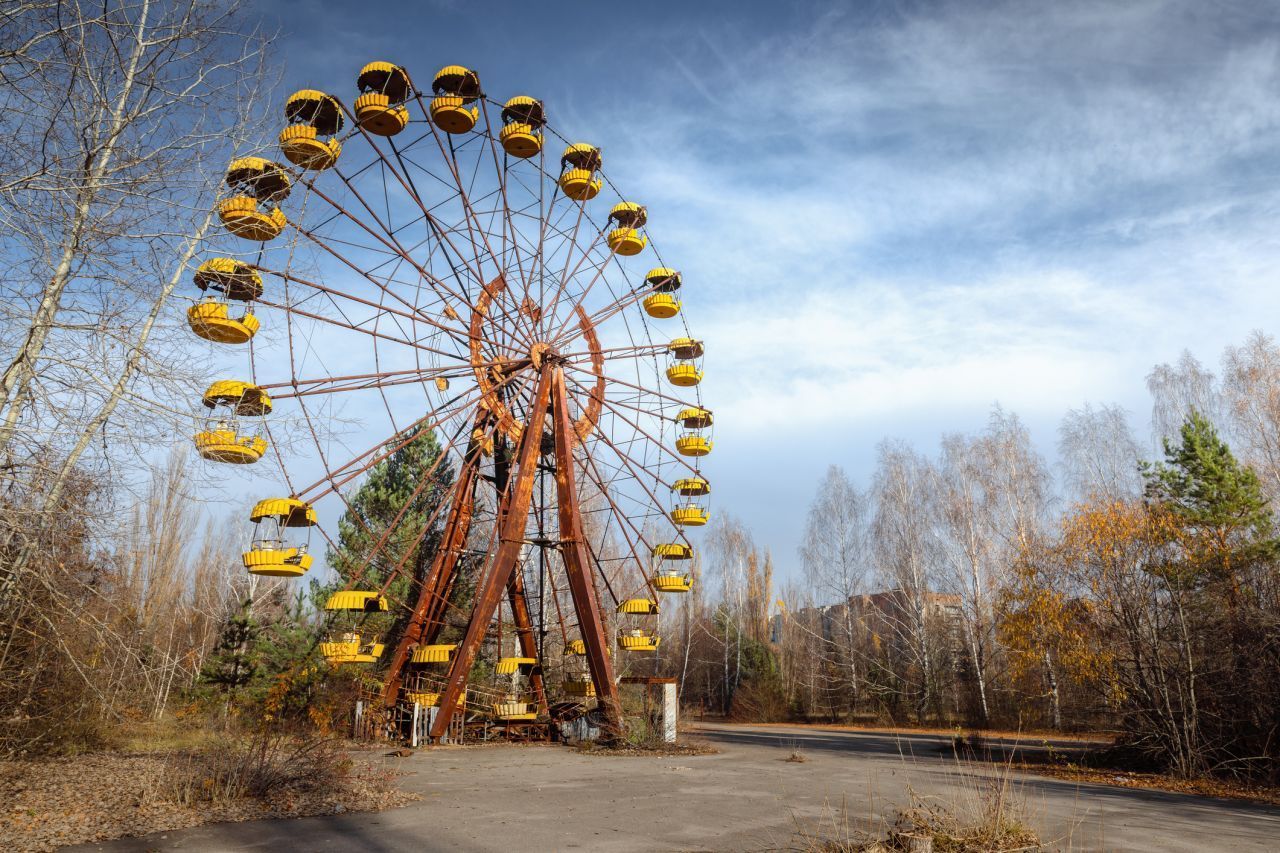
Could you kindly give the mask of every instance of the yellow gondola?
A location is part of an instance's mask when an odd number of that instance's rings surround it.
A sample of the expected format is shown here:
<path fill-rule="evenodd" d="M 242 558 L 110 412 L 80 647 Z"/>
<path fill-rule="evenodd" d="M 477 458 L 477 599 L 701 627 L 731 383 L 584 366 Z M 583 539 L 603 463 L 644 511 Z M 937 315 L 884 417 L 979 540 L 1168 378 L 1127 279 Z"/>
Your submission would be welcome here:
<path fill-rule="evenodd" d="M 543 141 L 542 128 L 545 123 L 545 111 L 541 101 L 527 96 L 517 96 L 508 100 L 504 105 L 501 116 L 504 123 L 499 140 L 501 145 L 508 155 L 523 159 L 534 157 L 541 152 Z"/>
<path fill-rule="evenodd" d="M 674 385 L 680 387 L 693 387 L 700 383 L 704 374 L 700 364 L 704 353 L 703 342 L 686 337 L 672 340 L 668 346 L 668 351 L 673 358 L 666 371 L 667 378 Z"/>
<path fill-rule="evenodd" d="M 530 657 L 504 657 L 499 659 L 495 667 L 496 674 L 501 675 L 511 675 L 527 671 L 537 664 L 537 659 Z"/>
<path fill-rule="evenodd" d="M 517 696 L 508 696 L 503 701 L 492 703 L 493 715 L 496 719 L 506 721 L 525 721 L 537 719 L 536 704 Z"/>
<path fill-rule="evenodd" d="M 681 300 L 675 295 L 682 285 L 682 278 L 680 273 L 674 269 L 659 267 L 650 270 L 646 275 L 646 281 L 654 290 L 642 302 L 643 308 L 649 316 L 659 319 L 668 319 L 677 315 L 681 308 Z"/>
<path fill-rule="evenodd" d="M 565 654 L 584 656 L 586 653 L 585 641 L 580 638 L 569 641 L 565 649 Z"/>
<path fill-rule="evenodd" d="M 278 164 L 259 157 L 245 157 L 232 161 L 223 180 L 231 194 L 219 202 L 219 216 L 225 227 L 236 236 L 256 242 L 263 242 L 277 237 L 289 223 L 277 205 L 289 195 L 292 181 L 287 172 Z"/>
<path fill-rule="evenodd" d="M 457 644 L 433 644 L 418 646 L 411 655 L 411 662 L 417 664 L 426 664 L 449 663 L 457 648 Z"/>
<path fill-rule="evenodd" d="M 256 432 L 248 434 L 241 428 L 240 418 L 245 416 L 260 417 L 271 411 L 271 401 L 268 395 L 255 385 L 233 380 L 222 380 L 212 384 L 203 394 L 202 403 L 209 411 L 202 420 L 202 428 L 193 436 L 196 447 L 202 457 L 209 460 L 237 464 L 249 464 L 258 461 L 267 449 L 267 441 Z"/>
<path fill-rule="evenodd" d="M 712 413 L 708 410 L 700 407 L 691 407 L 680 411 L 676 418 L 677 423 L 684 429 L 676 438 L 676 448 L 679 453 L 686 456 L 699 457 L 708 455 L 713 447 L 713 443 L 705 431 L 711 428 L 713 421 Z"/>
<path fill-rule="evenodd" d="M 669 514 L 673 523 L 679 526 L 703 526 L 709 522 L 709 511 L 702 507 L 694 505 L 686 505 L 673 508 Z"/>
<path fill-rule="evenodd" d="M 407 71 L 400 66 L 384 61 L 376 61 L 365 65 L 357 77 L 357 87 L 362 93 L 355 102 L 354 109 L 357 124 L 370 133 L 381 136 L 393 136 L 404 130 L 409 121 L 409 110 L 403 105 L 413 94 L 413 86 Z"/>
<path fill-rule="evenodd" d="M 385 612 L 389 609 L 386 597 L 372 591 L 343 590 L 331 594 L 324 606 L 325 611 Z"/>
<path fill-rule="evenodd" d="M 590 200 L 598 194 L 602 186 L 602 180 L 595 174 L 602 166 L 602 159 L 599 149 L 587 143 L 576 143 L 568 146 L 562 156 L 561 161 L 562 172 L 559 181 L 560 190 L 569 198 L 580 201 Z"/>
<path fill-rule="evenodd" d="M 710 485 L 705 479 L 699 476 L 678 479 L 672 486 L 672 491 L 685 500 L 670 511 L 670 518 L 677 526 L 703 526 L 709 522 L 709 512 L 704 501 L 710 492 Z"/>
<path fill-rule="evenodd" d="M 411 690 L 406 692 L 406 697 L 410 703 L 415 703 L 427 707 L 438 707 L 441 695 L 441 692 L 431 691 Z M 465 689 L 459 696 L 456 707 L 460 709 L 465 708 L 466 693 Z"/>
<path fill-rule="evenodd" d="M 633 629 L 628 631 L 620 632 L 618 636 L 619 645 L 626 651 L 656 651 L 660 643 L 660 638 L 641 629 Z"/>
<path fill-rule="evenodd" d="M 681 308 L 681 300 L 669 293 L 652 293 L 643 300 L 642 305 L 647 314 L 657 319 L 668 319 L 677 315 Z"/>
<path fill-rule="evenodd" d="M 376 640 L 364 643 L 360 634 L 352 632 L 340 634 L 336 639 L 327 639 L 319 644 L 320 653 L 330 664 L 357 663 L 375 663 L 382 656 L 386 646 Z"/>
<path fill-rule="evenodd" d="M 668 593 L 680 593 L 690 591 L 692 584 L 691 574 L 667 563 L 692 560 L 693 552 L 689 545 L 682 543 L 661 543 L 653 546 L 652 553 L 656 567 L 652 582 L 657 591 Z"/>
<path fill-rule="evenodd" d="M 255 526 L 255 534 L 248 550 L 242 554 L 242 563 L 250 574 L 280 577 L 298 577 L 305 573 L 313 564 L 313 558 L 308 552 L 310 535 L 302 542 L 294 542 L 287 532 L 291 528 L 310 528 L 317 523 L 316 513 L 310 505 L 296 498 L 271 498 L 260 501 L 251 510 L 250 519 Z M 345 593 L 348 595 L 364 595 L 364 593 Z M 330 602 L 336 597 L 345 594 L 337 592 Z"/>
<path fill-rule="evenodd" d="M 441 69 L 433 79 L 432 86 L 435 96 L 430 103 L 429 111 L 433 122 L 444 131 L 451 134 L 462 134 L 471 131 L 477 122 L 479 114 L 478 108 L 469 106 L 481 95 L 480 81 L 475 71 L 458 65 L 450 65 Z"/>
<path fill-rule="evenodd" d="M 635 615 L 657 615 L 659 611 L 658 603 L 649 599 L 641 599 L 638 598 L 625 600 L 618 605 L 617 610 L 618 614 Z"/>
<path fill-rule="evenodd" d="M 590 678 L 581 677 L 579 678 L 571 678 L 565 679 L 562 683 L 562 691 L 565 695 L 570 696 L 587 698 L 594 697 L 596 693 L 594 684 Z"/>
<path fill-rule="evenodd" d="M 607 236 L 606 241 L 612 251 L 619 255 L 628 256 L 639 254 L 647 244 L 647 237 L 638 231 L 647 224 L 647 211 L 643 206 L 629 202 L 623 202 L 614 206 L 607 218 L 618 226 L 613 228 Z"/>
<path fill-rule="evenodd" d="M 300 168 L 312 170 L 323 170 L 333 167 L 341 153 L 342 145 L 335 135 L 342 129 L 344 122 L 342 107 L 336 98 L 318 90 L 304 89 L 293 93 L 285 103 L 285 115 L 289 125 L 281 131 L 278 141 L 285 158 Z"/>
<path fill-rule="evenodd" d="M 264 285 L 258 272 L 242 262 L 228 258 L 213 258 L 200 265 L 192 279 L 205 294 L 204 299 L 189 308 L 187 314 L 189 326 L 196 335 L 204 339 L 220 343 L 240 344 L 249 341 L 261 326 L 252 311 L 250 303 L 261 295 Z M 237 317 L 231 316 L 230 300 L 244 303 Z"/>

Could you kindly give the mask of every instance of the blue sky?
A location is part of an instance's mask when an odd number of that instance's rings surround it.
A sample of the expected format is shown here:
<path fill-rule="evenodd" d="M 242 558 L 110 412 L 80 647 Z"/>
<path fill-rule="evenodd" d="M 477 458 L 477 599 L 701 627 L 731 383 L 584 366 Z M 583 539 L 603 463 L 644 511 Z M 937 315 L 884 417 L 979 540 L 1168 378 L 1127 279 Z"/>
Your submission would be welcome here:
<path fill-rule="evenodd" d="M 601 145 L 611 180 L 649 207 L 649 231 L 685 277 L 688 322 L 708 343 L 706 398 L 718 414 L 714 504 L 747 520 L 786 572 L 793 564 L 808 501 L 826 465 L 836 462 L 865 483 L 878 441 L 896 435 L 932 451 L 943 431 L 980 429 L 995 402 L 1023 417 L 1048 455 L 1062 413 L 1087 401 L 1127 406 L 1142 431 L 1150 408 L 1142 381 L 1151 366 L 1188 348 L 1208 363 L 1255 327 L 1275 332 L 1280 113 L 1280 8 L 1270 3 L 1129 1 L 1122 3 L 703 3 L 581 4 L 280 2 L 260 4 L 269 27 L 278 24 L 284 91 L 313 86 L 350 97 L 359 66 L 375 58 L 403 63 L 423 85 L 441 65 L 459 63 L 478 69 L 491 96 L 530 93 L 545 100 L 551 122 L 562 134 Z"/>

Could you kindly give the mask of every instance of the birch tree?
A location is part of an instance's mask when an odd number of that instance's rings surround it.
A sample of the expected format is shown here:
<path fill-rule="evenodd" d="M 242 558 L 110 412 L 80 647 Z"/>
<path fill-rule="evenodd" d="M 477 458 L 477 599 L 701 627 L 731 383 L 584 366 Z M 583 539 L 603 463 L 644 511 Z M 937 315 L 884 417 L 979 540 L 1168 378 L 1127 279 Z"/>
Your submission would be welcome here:
<path fill-rule="evenodd" d="M 876 507 L 871 526 L 876 570 L 886 586 L 894 591 L 896 600 L 883 615 L 892 636 L 892 654 L 900 657 L 904 665 L 898 673 L 913 694 L 916 718 L 923 721 L 930 708 L 937 706 L 935 657 L 931 645 L 928 628 L 928 606 L 937 564 L 937 543 L 934 518 L 935 504 L 931 487 L 935 479 L 933 467 L 926 458 L 901 442 L 885 441 L 879 445 L 877 467 L 872 489 Z"/>
<path fill-rule="evenodd" d="M 1081 503 L 1095 498 L 1107 500 L 1128 500 L 1138 497 L 1143 489 L 1138 466 L 1142 455 L 1131 429 L 1126 411 L 1118 405 L 1086 405 L 1068 411 L 1059 428 L 1058 452 L 1066 495 L 1072 502 Z"/>
<path fill-rule="evenodd" d="M 813 647 L 819 654 L 819 673 L 834 673 L 830 687 L 844 696 L 846 709 L 853 710 L 860 699 L 862 643 L 865 633 L 859 608 L 855 607 L 855 597 L 869 591 L 867 586 L 872 567 L 867 538 L 869 509 L 867 499 L 854 487 L 842 468 L 832 465 L 827 471 L 809 508 L 800 553 L 805 580 L 817 601 L 830 605 L 832 617 L 819 620 L 797 620 L 794 629 L 815 631 Z"/>
<path fill-rule="evenodd" d="M 265 40 L 242 27 L 236 3 L 212 0 L 159 3 L 152 0 L 121 0 L 94 5 L 87 2 L 30 2 L 6 9 L 0 24 L 7 50 L 0 54 L 0 129 L 7 141 L 0 149 L 0 341 L 0 496 L 7 510 L 0 531 L 0 606 L 29 563 L 51 512 L 60 510 L 75 470 L 87 464 L 115 487 L 144 483 L 153 448 L 177 432 L 201 374 L 179 312 L 166 310 L 210 226 L 214 192 L 226 164 L 255 134 Z"/>

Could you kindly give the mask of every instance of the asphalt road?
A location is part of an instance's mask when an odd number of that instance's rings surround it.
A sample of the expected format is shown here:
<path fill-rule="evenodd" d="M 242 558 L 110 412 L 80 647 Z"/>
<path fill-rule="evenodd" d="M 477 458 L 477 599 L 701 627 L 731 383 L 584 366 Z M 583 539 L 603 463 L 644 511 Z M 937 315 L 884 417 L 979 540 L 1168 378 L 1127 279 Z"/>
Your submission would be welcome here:
<path fill-rule="evenodd" d="M 883 826 L 909 798 L 909 790 L 931 803 L 960 809 L 970 807 L 991 788 L 992 767 L 959 762 L 949 754 L 947 738 L 774 726 L 703 725 L 700 730 L 721 752 L 703 756 L 613 756 L 584 754 L 559 746 L 438 748 L 387 761 L 407 773 L 400 784 L 423 795 L 422 800 L 388 812 L 217 825 L 75 848 L 108 851 L 349 851 L 739 851 L 785 849 L 797 841 L 797 832 L 828 833 L 865 825 Z M 1280 809 L 1227 800 L 1063 781 L 1013 772 L 1007 779 L 1023 818 L 1055 850 L 1231 851 L 1280 849 Z M 797 750 L 805 761 L 787 761 Z"/>

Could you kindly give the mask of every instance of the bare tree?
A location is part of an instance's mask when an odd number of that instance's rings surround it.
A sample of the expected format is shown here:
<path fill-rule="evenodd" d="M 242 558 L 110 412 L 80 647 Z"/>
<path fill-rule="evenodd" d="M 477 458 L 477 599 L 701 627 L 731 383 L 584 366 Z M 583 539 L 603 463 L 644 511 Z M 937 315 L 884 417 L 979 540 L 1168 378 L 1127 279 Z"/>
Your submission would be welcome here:
<path fill-rule="evenodd" d="M 1280 349 L 1273 338 L 1255 330 L 1241 347 L 1227 347 L 1223 357 L 1222 399 L 1224 408 L 1231 418 L 1237 446 L 1244 460 L 1258 473 L 1269 496 L 1274 501 L 1280 498 Z"/>
<path fill-rule="evenodd" d="M 1215 376 L 1200 363 L 1188 350 L 1184 350 L 1176 365 L 1158 363 L 1147 376 L 1147 387 L 1153 398 L 1152 421 L 1152 433 L 1157 448 L 1167 438 L 1175 438 L 1190 412 L 1196 411 L 1217 425 L 1222 423 L 1219 392 Z"/>
<path fill-rule="evenodd" d="M 794 630 L 812 630 L 821 666 L 818 671 L 835 673 L 833 688 L 847 694 L 848 710 L 854 709 L 859 701 L 861 682 L 861 648 L 865 634 L 858 609 L 853 606 L 855 597 L 867 592 L 867 582 L 873 566 L 867 540 L 869 511 L 867 499 L 855 488 L 841 467 L 832 465 L 827 471 L 809 508 L 800 554 L 805 578 L 812 595 L 822 604 L 835 605 L 829 611 L 833 618 L 818 620 L 803 619 L 793 622 Z"/>
<path fill-rule="evenodd" d="M 1067 411 L 1060 426 L 1058 447 L 1063 480 L 1067 495 L 1072 501 L 1079 502 L 1095 497 L 1116 500 L 1124 500 L 1139 497 L 1143 488 L 1138 468 L 1142 453 L 1129 425 L 1127 412 L 1118 405 L 1103 405 L 1095 407 L 1087 402 L 1083 407 Z"/>
<path fill-rule="evenodd" d="M 177 313 L 164 310 L 212 222 L 213 194 L 227 161 L 252 133 L 266 41 L 241 29 L 236 2 L 200 0 L 161 4 L 148 0 L 121 0 L 97 5 L 85 2 L 29 3 L 5 10 L 0 26 L 7 38 L 0 65 L 11 85 L 0 89 L 0 131 L 7 137 L 0 156 L 0 310 L 8 357 L 0 377 L 0 474 L 9 510 L 0 539 L 5 558 L 0 584 L 1 604 L 30 561 L 37 531 L 59 507 L 75 470 L 89 462 L 116 488 L 145 481 L 145 465 L 155 444 L 177 432 L 201 363 L 188 357 L 190 339 Z"/>
<path fill-rule="evenodd" d="M 936 658 L 931 647 L 928 622 L 929 602 L 938 560 L 938 545 L 935 527 L 935 502 L 931 488 L 937 475 L 928 460 L 901 442 L 885 441 L 879 446 L 877 470 L 872 488 L 876 508 L 871 527 L 876 569 L 886 584 L 896 592 L 895 603 L 883 614 L 893 637 L 891 653 L 902 658 L 898 674 L 914 694 L 916 717 L 922 720 L 932 705 L 936 707 L 935 670 Z"/>

